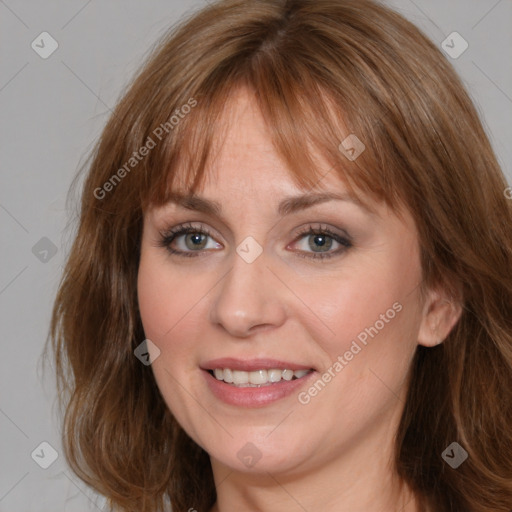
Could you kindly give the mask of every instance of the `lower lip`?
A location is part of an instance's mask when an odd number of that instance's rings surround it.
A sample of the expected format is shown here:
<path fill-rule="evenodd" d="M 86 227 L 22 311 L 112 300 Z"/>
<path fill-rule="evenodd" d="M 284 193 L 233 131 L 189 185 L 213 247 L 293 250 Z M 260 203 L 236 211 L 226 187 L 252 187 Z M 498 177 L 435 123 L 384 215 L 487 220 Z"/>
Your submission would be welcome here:
<path fill-rule="evenodd" d="M 296 392 L 309 381 L 316 372 L 313 371 L 301 378 L 288 381 L 284 380 L 260 387 L 238 387 L 218 380 L 207 371 L 203 370 L 207 384 L 212 393 L 219 399 L 227 404 L 244 407 L 261 407 L 286 397 Z"/>

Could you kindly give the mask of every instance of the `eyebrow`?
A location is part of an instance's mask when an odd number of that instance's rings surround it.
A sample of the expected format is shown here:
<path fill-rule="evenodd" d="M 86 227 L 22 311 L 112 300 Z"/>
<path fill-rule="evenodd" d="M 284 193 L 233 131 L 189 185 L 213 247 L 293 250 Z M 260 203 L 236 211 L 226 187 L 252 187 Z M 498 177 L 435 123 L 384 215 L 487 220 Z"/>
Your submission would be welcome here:
<path fill-rule="evenodd" d="M 326 192 L 322 193 L 312 193 L 296 196 L 291 196 L 284 199 L 279 203 L 277 210 L 278 215 L 282 217 L 314 206 L 326 202 L 335 200 L 349 202 L 357 205 L 366 212 L 371 215 L 376 215 L 376 212 L 367 205 L 358 199 L 347 194 L 341 194 Z M 197 195 L 185 195 L 177 193 L 171 193 L 169 197 L 168 203 L 173 203 L 182 208 L 200 212 L 213 216 L 222 217 L 222 207 L 220 203 L 216 201 L 203 198 Z"/>

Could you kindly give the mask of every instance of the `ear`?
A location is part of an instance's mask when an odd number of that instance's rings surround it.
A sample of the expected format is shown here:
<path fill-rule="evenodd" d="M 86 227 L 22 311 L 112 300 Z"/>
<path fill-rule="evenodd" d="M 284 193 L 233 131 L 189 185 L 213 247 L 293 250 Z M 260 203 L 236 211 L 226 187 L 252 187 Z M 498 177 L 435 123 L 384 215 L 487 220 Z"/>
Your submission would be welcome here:
<path fill-rule="evenodd" d="M 461 316 L 462 308 L 461 303 L 448 296 L 446 290 L 430 290 L 427 295 L 423 309 L 421 322 L 418 334 L 418 344 L 428 347 L 432 347 L 438 345 L 444 341 Z"/>

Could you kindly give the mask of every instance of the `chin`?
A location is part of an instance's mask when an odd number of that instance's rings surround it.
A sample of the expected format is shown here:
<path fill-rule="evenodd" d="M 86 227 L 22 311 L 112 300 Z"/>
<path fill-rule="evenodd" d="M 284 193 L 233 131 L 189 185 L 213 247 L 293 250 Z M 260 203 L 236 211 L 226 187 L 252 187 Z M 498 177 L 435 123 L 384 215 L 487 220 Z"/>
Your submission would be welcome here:
<path fill-rule="evenodd" d="M 280 441 L 277 447 L 275 441 L 271 442 L 264 437 L 268 435 L 267 431 L 259 441 L 248 441 L 251 436 L 238 436 L 230 441 L 226 446 L 213 445 L 210 450 L 206 449 L 212 459 L 229 468 L 233 471 L 254 474 L 272 474 L 300 472 L 304 465 L 311 461 L 312 455 L 305 453 L 304 446 L 301 442 L 289 442 L 285 444 Z"/>

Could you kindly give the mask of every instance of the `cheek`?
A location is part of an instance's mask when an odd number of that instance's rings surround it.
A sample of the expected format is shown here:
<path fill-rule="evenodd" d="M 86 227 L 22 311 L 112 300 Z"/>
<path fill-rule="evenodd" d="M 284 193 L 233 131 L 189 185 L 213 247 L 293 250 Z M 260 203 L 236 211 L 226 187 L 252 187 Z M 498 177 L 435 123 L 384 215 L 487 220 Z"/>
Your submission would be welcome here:
<path fill-rule="evenodd" d="M 196 391 L 198 366 L 201 353 L 200 347 L 205 337 L 205 323 L 209 316 L 207 296 L 218 278 L 215 273 L 176 270 L 175 266 L 171 265 L 165 251 L 143 246 L 138 273 L 138 299 L 140 314 L 145 336 L 157 345 L 161 355 L 152 363 L 152 369 L 161 392 L 173 412 L 181 408 L 186 401 L 180 383 L 189 382 L 187 390 L 195 395 Z"/>
<path fill-rule="evenodd" d="M 195 279 L 190 274 L 173 270 L 165 255 L 152 248 L 142 252 L 138 272 L 137 290 L 139 307 L 144 330 L 147 337 L 161 343 L 172 338 L 176 330 L 182 330 L 188 318 L 206 294 L 209 288 L 205 279 Z"/>
<path fill-rule="evenodd" d="M 191 364 L 190 356 L 187 360 L 187 343 L 184 342 L 190 333 L 186 332 L 188 318 L 187 313 L 197 300 L 193 289 L 184 282 L 184 278 L 178 273 L 169 273 L 169 266 L 165 259 L 154 250 L 150 249 L 141 254 L 138 276 L 138 299 L 140 314 L 145 336 L 158 346 L 160 352 L 159 356 L 151 365 L 157 383 L 169 407 L 173 408 L 177 406 L 174 402 L 177 395 L 173 391 L 173 378 L 182 381 L 187 370 Z"/>
<path fill-rule="evenodd" d="M 344 268 L 340 275 L 323 279 L 312 286 L 307 279 L 301 282 L 298 294 L 307 297 L 307 302 L 313 305 L 314 311 L 320 323 L 324 348 L 333 361 L 339 355 L 350 349 L 353 340 L 357 340 L 362 347 L 369 346 L 369 341 L 375 339 L 385 339 L 387 345 L 394 345 L 403 348 L 403 340 L 411 340 L 411 348 L 414 344 L 414 335 L 417 318 L 417 306 L 418 286 L 421 276 L 419 260 L 415 251 L 410 250 L 385 254 L 371 255 L 351 266 Z"/>
<path fill-rule="evenodd" d="M 354 429 L 353 434 L 364 424 L 371 424 L 379 414 L 392 410 L 405 379 L 416 347 L 418 323 L 418 286 L 421 276 L 421 268 L 416 252 L 407 248 L 400 252 L 374 254 L 365 261 L 360 260 L 334 279 L 327 279 L 310 289 L 309 298 L 321 322 L 309 325 L 308 329 L 324 353 L 323 366 L 320 377 L 325 384 L 320 383 L 314 388 L 307 389 L 299 399 L 309 413 L 321 417 L 345 418 L 347 433 Z M 316 326 L 317 336 L 313 335 Z"/>
<path fill-rule="evenodd" d="M 161 340 L 171 328 L 173 324 L 173 319 L 170 315 L 175 309 L 173 294 L 168 293 L 168 283 L 161 276 L 158 265 L 152 264 L 149 258 L 142 257 L 139 269 L 137 290 L 138 288 L 138 300 L 141 319 L 146 337 L 153 341 L 161 348 Z"/>
<path fill-rule="evenodd" d="M 198 339 L 201 327 L 194 317 L 201 298 L 209 288 L 199 279 L 191 280 L 178 272 L 172 272 L 166 259 L 156 251 L 149 249 L 141 254 L 137 283 L 139 308 L 145 336 L 158 346 L 160 353 L 151 366 L 157 385 L 164 400 L 176 419 L 198 442 L 198 437 L 194 434 L 194 414 L 199 414 L 194 409 L 194 401 L 189 396 L 200 396 L 194 386 L 196 381 L 190 377 L 197 373 L 197 361 L 191 355 L 191 340 Z M 182 384 L 186 383 L 186 391 Z"/>

